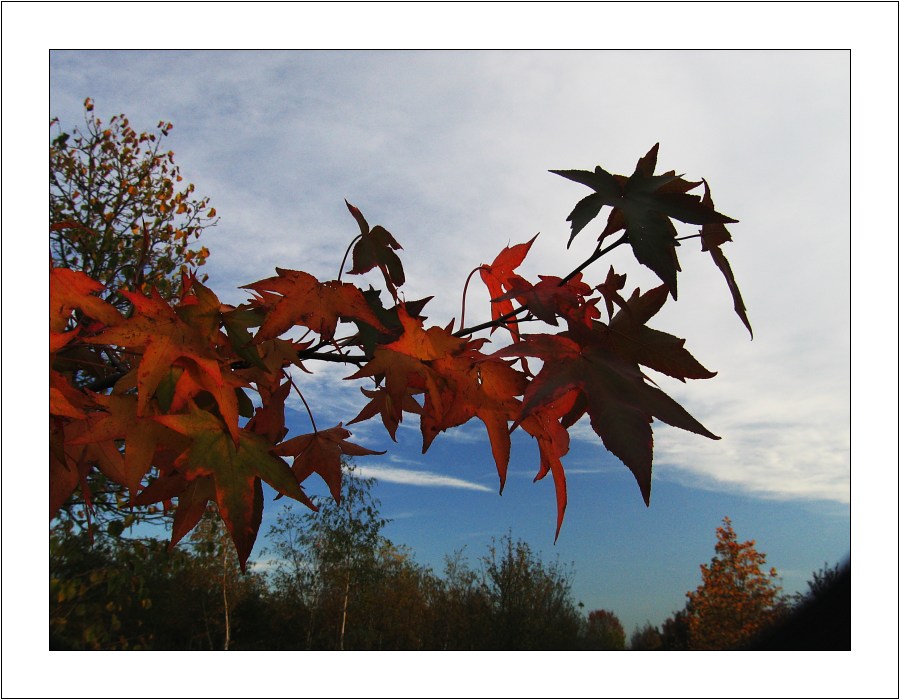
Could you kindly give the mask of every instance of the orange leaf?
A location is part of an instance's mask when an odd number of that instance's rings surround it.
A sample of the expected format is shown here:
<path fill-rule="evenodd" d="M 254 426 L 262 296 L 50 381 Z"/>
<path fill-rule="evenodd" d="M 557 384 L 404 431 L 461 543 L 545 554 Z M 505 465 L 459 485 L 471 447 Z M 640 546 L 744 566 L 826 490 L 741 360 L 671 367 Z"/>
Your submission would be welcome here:
<path fill-rule="evenodd" d="M 276 454 L 294 457 L 292 469 L 299 483 L 315 472 L 320 475 L 327 485 L 335 501 L 340 504 L 342 468 L 341 463 L 341 455 L 356 456 L 383 454 L 385 452 L 371 450 L 349 442 L 345 439 L 352 435 L 340 424 L 329 429 L 297 436 L 280 444 L 275 449 Z"/>
<path fill-rule="evenodd" d="M 332 340 L 339 318 L 349 318 L 365 322 L 382 332 L 388 332 L 366 301 L 361 291 L 354 285 L 333 281 L 322 283 L 306 272 L 276 268 L 278 276 L 243 286 L 257 292 L 261 296 L 256 305 L 266 309 L 267 314 L 256 336 L 256 342 L 273 339 L 296 324 L 308 327 L 326 340 Z"/>

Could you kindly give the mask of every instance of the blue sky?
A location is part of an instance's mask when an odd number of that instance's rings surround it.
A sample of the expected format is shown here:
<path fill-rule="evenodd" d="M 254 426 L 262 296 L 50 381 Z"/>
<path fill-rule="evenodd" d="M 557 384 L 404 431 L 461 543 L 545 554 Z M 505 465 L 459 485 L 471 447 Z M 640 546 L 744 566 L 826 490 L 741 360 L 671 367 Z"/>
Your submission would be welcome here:
<path fill-rule="evenodd" d="M 176 125 L 168 141 L 185 176 L 217 209 L 223 220 L 205 234 L 210 284 L 224 301 L 237 304 L 247 298 L 238 286 L 272 275 L 276 264 L 332 280 L 356 227 L 342 200 L 358 205 L 371 223 L 382 223 L 401 242 L 409 299 L 435 294 L 426 312 L 438 326 L 458 317 L 463 283 L 469 270 L 541 232 L 520 272 L 527 278 L 568 272 L 593 249 L 595 223 L 566 251 L 567 215 L 585 189 L 546 172 L 550 169 L 590 169 L 597 165 L 625 175 L 653 144 L 660 141 L 659 168 L 709 180 L 718 209 L 739 220 L 727 250 L 756 334 L 752 341 L 735 315 L 723 279 L 698 246 L 682 246 L 679 302 L 666 304 L 653 326 L 687 339 L 687 348 L 718 376 L 685 384 L 661 376 L 658 384 L 723 440 L 716 442 L 656 423 L 652 506 L 645 508 L 633 478 L 585 425 L 575 426 L 567 467 L 570 500 L 559 542 L 553 545 L 555 506 L 551 479 L 532 485 L 538 451 L 527 437 L 514 441 L 509 480 L 501 497 L 483 426 L 477 422 L 440 436 L 424 457 L 416 424 L 406 418 L 394 445 L 377 420 L 351 426 L 353 441 L 388 454 L 356 460 L 367 475 L 376 476 L 389 538 L 411 547 L 418 562 L 440 570 L 443 556 L 464 546 L 473 564 L 492 539 L 510 532 L 549 559 L 575 563 L 574 594 L 588 609 L 613 609 L 630 634 L 636 624 L 661 623 L 700 581 L 699 565 L 712 557 L 716 526 L 729 515 L 740 539 L 753 539 L 781 574 L 786 592 L 803 589 L 813 570 L 846 557 L 851 549 L 851 264 L 851 65 L 848 51 L 755 51 L 149 52 L 53 51 L 49 64 L 49 111 L 67 125 L 80 122 L 84 97 L 91 96 L 101 117 L 124 112 L 138 129 L 165 119 Z M 875 483 L 854 471 L 854 525 L 887 526 L 896 557 L 896 439 L 862 466 L 890 470 Z M 365 403 L 346 369 L 328 365 L 302 385 L 320 426 L 350 420 Z M 885 83 L 896 87 L 896 64 L 868 56 L 860 17 L 821 18 L 827 39 L 804 38 L 808 46 L 854 46 L 854 90 L 872 94 L 858 66 L 888 70 Z M 588 282 L 601 283 L 610 262 L 628 275 L 628 290 L 656 283 L 622 248 L 589 270 Z M 859 370 L 874 380 L 879 356 L 892 392 L 896 391 L 896 333 L 867 349 L 874 359 Z M 885 227 L 886 247 L 863 284 L 896 278 L 896 225 Z M 886 150 L 896 160 L 896 101 L 887 100 L 888 113 L 867 112 L 859 119 L 888 135 Z M 549 24 L 565 45 L 597 45 L 572 16 Z M 470 285 L 467 323 L 488 318 L 487 294 Z M 896 289 L 889 284 L 871 291 L 896 323 Z M 872 421 L 896 431 L 896 393 Z M 291 435 L 310 430 L 299 401 L 291 415 Z M 747 27 L 772 27 L 762 12 L 729 19 Z M 865 398 L 854 426 L 869 431 L 873 402 Z M 896 215 L 896 167 L 886 185 L 887 209 Z M 796 35 L 773 33 L 767 45 L 794 46 Z M 618 21 L 642 20 L 617 7 Z M 264 524 L 272 521 L 277 504 L 268 504 Z M 855 574 L 868 568 L 855 553 Z M 642 45 L 669 45 L 640 37 Z"/>

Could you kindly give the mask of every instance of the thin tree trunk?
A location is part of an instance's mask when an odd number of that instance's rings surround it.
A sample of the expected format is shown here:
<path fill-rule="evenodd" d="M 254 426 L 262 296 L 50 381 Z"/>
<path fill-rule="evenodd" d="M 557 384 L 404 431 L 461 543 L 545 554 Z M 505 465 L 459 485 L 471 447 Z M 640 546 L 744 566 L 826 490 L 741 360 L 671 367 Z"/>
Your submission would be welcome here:
<path fill-rule="evenodd" d="M 344 651 L 344 640 L 348 606 L 351 575 L 349 569 L 348 569 L 344 595 L 342 619 L 340 635 L 340 650 Z"/>
<path fill-rule="evenodd" d="M 223 596 L 225 615 L 225 635 L 224 650 L 229 650 L 230 638 L 230 622 L 229 607 L 227 595 L 227 561 L 228 547 L 227 544 L 223 547 Z"/>

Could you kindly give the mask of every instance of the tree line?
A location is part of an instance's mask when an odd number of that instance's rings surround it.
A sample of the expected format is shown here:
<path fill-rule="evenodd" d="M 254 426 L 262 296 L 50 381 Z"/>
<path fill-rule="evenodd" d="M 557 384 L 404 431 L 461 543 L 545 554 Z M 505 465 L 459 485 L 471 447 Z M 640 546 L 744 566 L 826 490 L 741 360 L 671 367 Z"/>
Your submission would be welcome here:
<path fill-rule="evenodd" d="M 772 573 L 760 569 L 766 558 L 749 543 L 738 543 L 728 520 L 719 528 L 716 558 L 701 567 L 705 581 L 687 596 L 687 604 L 658 627 L 648 624 L 634 630 L 629 640 L 617 615 L 609 610 L 586 611 L 572 596 L 573 567 L 543 560 L 527 543 L 508 534 L 492 541 L 473 564 L 462 549 L 446 556 L 441 574 L 417 563 L 411 551 L 386 537 L 374 480 L 358 476 L 347 464 L 340 503 L 325 499 L 318 514 L 285 506 L 268 532 L 268 546 L 254 565 L 242 574 L 231 540 L 212 506 L 186 544 L 170 549 L 163 540 L 152 536 L 134 537 L 116 528 L 91 532 L 83 519 L 56 521 L 51 531 L 50 646 L 55 649 L 212 650 L 672 650 L 735 648 L 746 643 L 820 591 L 840 572 L 836 566 L 816 573 L 806 596 L 782 596 Z"/>
<path fill-rule="evenodd" d="M 340 505 L 327 499 L 318 514 L 285 506 L 269 530 L 269 546 L 248 573 L 241 573 L 231 542 L 212 506 L 187 544 L 168 551 L 166 543 L 154 537 L 128 537 L 116 532 L 94 532 L 94 538 L 73 519 L 56 523 L 51 533 L 50 629 L 51 647 L 75 649 L 176 649 L 363 650 L 587 649 L 625 648 L 625 634 L 616 616 L 608 611 L 593 611 L 586 619 L 571 596 L 571 567 L 542 561 L 526 543 L 509 535 L 493 540 L 474 566 L 461 549 L 446 557 L 442 576 L 416 562 L 411 552 L 384 536 L 378 500 L 372 494 L 374 481 L 356 476 L 348 465 Z"/>

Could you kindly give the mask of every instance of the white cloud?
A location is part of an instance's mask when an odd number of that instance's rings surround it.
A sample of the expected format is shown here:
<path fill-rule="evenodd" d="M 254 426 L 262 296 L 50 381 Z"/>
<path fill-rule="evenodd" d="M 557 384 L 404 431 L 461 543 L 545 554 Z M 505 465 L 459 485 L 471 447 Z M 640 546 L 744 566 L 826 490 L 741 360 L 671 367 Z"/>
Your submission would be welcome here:
<path fill-rule="evenodd" d="M 474 482 L 431 472 L 383 466 L 363 465 L 355 465 L 355 471 L 362 477 L 371 477 L 383 482 L 401 484 L 413 486 L 426 487 L 454 488 L 495 493 L 495 489 L 490 488 Z"/>

